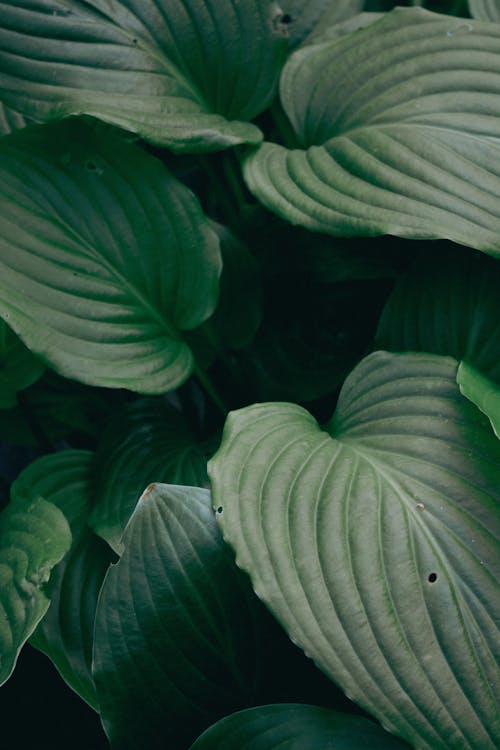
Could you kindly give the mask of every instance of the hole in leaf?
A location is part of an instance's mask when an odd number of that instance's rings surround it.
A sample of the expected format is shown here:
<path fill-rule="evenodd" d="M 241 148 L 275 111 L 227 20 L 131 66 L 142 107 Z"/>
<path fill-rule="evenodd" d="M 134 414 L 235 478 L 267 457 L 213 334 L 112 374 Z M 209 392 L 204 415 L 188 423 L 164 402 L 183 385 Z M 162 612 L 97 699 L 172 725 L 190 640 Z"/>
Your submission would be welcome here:
<path fill-rule="evenodd" d="M 222 514 L 223 510 L 223 508 L 224 507 L 220 506 L 216 509 L 216 511 L 218 514 Z"/>
<path fill-rule="evenodd" d="M 433 572 L 434 573 L 430 573 L 428 577 L 428 582 L 430 583 L 434 583 L 437 579 L 437 573 Z"/>
<path fill-rule="evenodd" d="M 281 23 L 284 24 L 290 24 L 292 21 L 293 20 L 291 15 L 287 13 L 284 13 L 281 19 Z"/>

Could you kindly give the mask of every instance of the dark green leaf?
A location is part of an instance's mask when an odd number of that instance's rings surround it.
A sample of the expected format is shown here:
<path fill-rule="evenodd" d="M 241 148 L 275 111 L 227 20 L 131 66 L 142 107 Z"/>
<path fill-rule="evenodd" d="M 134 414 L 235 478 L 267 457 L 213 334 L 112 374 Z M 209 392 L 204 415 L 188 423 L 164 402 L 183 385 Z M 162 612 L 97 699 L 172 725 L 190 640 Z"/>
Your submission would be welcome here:
<path fill-rule="evenodd" d="M 490 378 L 500 383 L 500 268 L 497 261 L 475 253 L 465 252 L 453 246 L 447 253 L 433 254 L 419 263 L 409 272 L 399 279 L 383 311 L 376 336 L 376 347 L 396 351 L 424 351 L 453 356 L 456 360 L 465 359 Z"/>
<path fill-rule="evenodd" d="M 397 355 L 378 352 L 364 359 L 345 382 L 334 417 L 323 431 L 307 411 L 293 404 L 257 404 L 229 415 L 220 450 L 208 466 L 224 535 L 236 551 L 238 564 L 250 573 L 256 592 L 284 625 L 290 635 L 347 694 L 382 721 L 383 726 L 423 750 L 449 750 L 453 748 L 494 750 L 500 742 L 498 703 L 499 614 L 500 446 L 486 420 L 460 393 L 456 382 L 457 362 L 449 358 L 423 354 Z"/>
<path fill-rule="evenodd" d="M 16 393 L 34 383 L 43 374 L 44 366 L 24 345 L 14 333 L 4 322 L 0 319 L 0 409 L 12 408 L 17 402 Z"/>
<path fill-rule="evenodd" d="M 158 160 L 101 128 L 73 120 L 42 127 L 27 129 L 0 141 L 0 313 L 31 349 L 63 375 L 95 385 L 127 388 L 147 393 L 163 392 L 176 387 L 188 377 L 194 365 L 191 352 L 180 332 L 197 326 L 211 314 L 217 302 L 220 267 L 219 240 L 208 225 L 193 194 L 166 171 Z"/>
<path fill-rule="evenodd" d="M 151 141 L 181 151 L 212 151 L 242 143 L 258 143 L 263 136 L 257 127 L 247 122 L 263 110 L 274 96 L 278 76 L 287 48 L 287 41 L 277 21 L 280 13 L 277 3 L 266 0 L 112 0 L 31 0 L 27 7 L 25 0 L 6 0 L 2 5 L 0 76 L 0 96 L 7 105 L 37 120 L 45 121 L 72 114 L 88 114 L 127 129 Z"/>
<path fill-rule="evenodd" d="M 316 706 L 300 704 L 275 704 L 248 709 L 224 718 L 211 727 L 192 745 L 191 750 L 367 750 L 392 750 L 403 749 L 406 745 L 388 734 L 375 724 L 364 718 L 336 712 Z"/>
<path fill-rule="evenodd" d="M 197 441 L 181 413 L 163 400 L 153 399 L 141 399 L 124 409 L 119 417 L 110 423 L 98 447 L 92 467 L 94 508 L 90 522 L 95 531 L 106 540 L 118 554 L 122 551 L 122 534 L 144 488 L 153 482 L 162 482 L 181 485 L 206 486 L 208 482 L 206 467 L 207 458 L 203 445 Z"/>
<path fill-rule="evenodd" d="M 39 498 L 34 501 L 13 503 L 0 513 L 0 684 L 4 683 L 12 673 L 20 650 L 48 609 L 50 602 L 45 590 L 52 569 L 63 557 L 71 546 L 71 530 L 63 514 L 54 504 Z"/>
<path fill-rule="evenodd" d="M 281 81 L 281 101 L 302 148 L 292 149 L 266 142 L 247 157 L 243 168 L 247 185 L 262 203 L 288 221 L 321 232 L 343 236 L 392 234 L 412 238 L 447 238 L 498 256 L 500 250 L 500 25 L 440 15 L 418 8 L 399 8 L 359 31 L 325 43 L 306 46 L 296 51 L 285 66 Z"/>
<path fill-rule="evenodd" d="M 500 386 L 494 382 L 485 377 L 469 364 L 462 362 L 458 368 L 457 377 L 457 382 L 460 388 L 461 393 L 476 405 L 489 419 L 496 436 L 500 439 Z"/>

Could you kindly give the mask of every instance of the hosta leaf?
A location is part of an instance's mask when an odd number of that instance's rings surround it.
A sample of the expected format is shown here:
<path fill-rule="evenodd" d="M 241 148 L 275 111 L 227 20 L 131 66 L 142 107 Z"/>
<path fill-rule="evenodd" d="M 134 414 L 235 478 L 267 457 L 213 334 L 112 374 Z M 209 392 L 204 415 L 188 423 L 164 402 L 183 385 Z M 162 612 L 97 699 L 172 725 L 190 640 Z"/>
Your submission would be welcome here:
<path fill-rule="evenodd" d="M 63 513 L 51 503 L 39 498 L 33 502 L 11 504 L 0 515 L 0 685 L 8 679 L 14 668 L 19 651 L 49 607 L 50 601 L 44 590 L 53 567 L 63 558 L 71 545 L 71 531 Z"/>
<path fill-rule="evenodd" d="M 113 747 L 162 749 L 166 747 L 185 748 L 211 723 L 226 714 L 255 703 L 255 697 L 265 691 L 273 670 L 267 666 L 274 656 L 273 642 L 266 644 L 269 615 L 260 606 L 252 592 L 247 579 L 236 567 L 230 550 L 223 542 L 213 514 L 210 493 L 203 489 L 158 484 L 150 486 L 141 497 L 124 535 L 124 551 L 118 563 L 109 569 L 99 598 L 95 631 L 94 674 L 103 722 Z"/>
<path fill-rule="evenodd" d="M 363 7 L 363 0 L 305 0 L 281 0 L 280 6 L 288 17 L 288 23 L 290 31 L 289 43 L 293 47 L 297 46 L 310 34 L 317 28 L 322 28 L 326 26 L 335 24 L 362 11 Z"/>
<path fill-rule="evenodd" d="M 302 704 L 274 704 L 244 710 L 224 718 L 211 727 L 191 746 L 190 750 L 306 750 L 365 750 L 369 748 L 373 750 L 393 750 L 402 749 L 407 746 L 385 732 L 379 727 L 367 719 L 333 711 L 317 706 Z"/>
<path fill-rule="evenodd" d="M 0 136 L 6 135 L 16 130 L 24 128 L 29 122 L 22 115 L 6 106 L 0 100 Z"/>
<path fill-rule="evenodd" d="M 210 228 L 194 196 L 153 157 L 100 128 L 75 120 L 19 132 L 0 141 L 0 313 L 31 349 L 64 376 L 92 384 L 157 393 L 176 387 L 187 378 L 193 367 L 192 353 L 182 338 L 181 331 L 196 327 L 212 313 L 217 301 L 220 266 L 219 241 Z"/>
<path fill-rule="evenodd" d="M 122 549 L 121 541 L 124 530 L 144 488 L 153 482 L 162 482 L 181 485 L 204 486 L 208 484 L 204 446 L 198 442 L 180 412 L 162 400 L 152 399 L 140 399 L 124 410 L 119 417 L 110 423 L 99 444 L 92 467 L 94 508 L 90 522 L 95 531 L 107 541 L 116 552 L 121 553 Z"/>
<path fill-rule="evenodd" d="M 500 284 L 500 269 L 497 261 L 475 253 L 465 252 L 453 247 L 450 252 L 425 259 L 417 264 L 409 273 L 399 279 L 382 313 L 376 337 L 377 347 L 397 351 L 423 351 L 450 355 L 457 359 L 465 359 L 495 381 L 500 382 L 500 297 L 498 291 Z"/>
<path fill-rule="evenodd" d="M 277 20 L 281 12 L 272 0 L 112 0 L 35 0 L 27 6 L 23 0 L 6 0 L 0 4 L 2 18 L 0 70 L 0 96 L 7 105 L 35 119 L 45 121 L 71 114 L 89 114 L 127 129 L 149 140 L 178 150 L 205 151 L 216 150 L 240 143 L 258 143 L 262 137 L 260 129 L 247 122 L 264 109 L 273 97 L 279 72 L 287 47 L 287 41 Z"/>
<path fill-rule="evenodd" d="M 458 368 L 457 377 L 457 382 L 463 395 L 473 402 L 482 412 L 488 416 L 496 436 L 500 439 L 500 387 L 497 383 L 493 382 L 484 376 L 473 367 L 463 361 Z"/>
<path fill-rule="evenodd" d="M 43 373 L 44 367 L 24 345 L 14 333 L 4 322 L 0 319 L 0 409 L 10 408 L 16 405 L 17 401 L 16 394 L 20 391 L 34 383 Z"/>
<path fill-rule="evenodd" d="M 289 634 L 349 696 L 373 714 L 388 728 L 420 749 L 447 750 L 453 748 L 494 750 L 500 740 L 498 705 L 499 610 L 499 531 L 500 445 L 482 414 L 462 396 L 456 383 L 457 361 L 428 354 L 398 355 L 378 352 L 364 359 L 345 382 L 334 417 L 323 430 L 306 410 L 291 404 L 257 404 L 229 415 L 220 450 L 208 465 L 224 536 L 236 550 L 238 564 L 250 573 L 256 591 L 285 626 Z"/>
<path fill-rule="evenodd" d="M 468 0 L 470 12 L 473 17 L 488 21 L 500 23 L 500 4 L 498 0 Z"/>
<path fill-rule="evenodd" d="M 281 101 L 303 149 L 292 149 L 266 142 L 245 159 L 244 172 L 248 187 L 266 206 L 290 222 L 317 231 L 338 235 L 371 235 L 390 234 L 414 238 L 446 238 L 494 254 L 500 254 L 500 26 L 435 14 L 419 8 L 394 10 L 366 28 L 333 41 L 307 46 L 295 52 L 284 68 L 281 83 Z"/>

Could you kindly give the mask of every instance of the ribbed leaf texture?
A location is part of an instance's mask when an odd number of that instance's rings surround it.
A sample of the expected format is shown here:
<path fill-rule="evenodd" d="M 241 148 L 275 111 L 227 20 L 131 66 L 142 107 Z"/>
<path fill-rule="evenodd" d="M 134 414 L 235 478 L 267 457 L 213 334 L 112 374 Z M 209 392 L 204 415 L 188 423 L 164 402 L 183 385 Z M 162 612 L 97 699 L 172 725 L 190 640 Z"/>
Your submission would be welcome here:
<path fill-rule="evenodd" d="M 324 43 L 307 46 L 295 52 L 285 66 L 281 80 L 281 100 L 302 148 L 290 149 L 267 142 L 247 156 L 243 170 L 249 189 L 269 208 L 287 220 L 316 231 L 346 236 L 391 234 L 414 238 L 447 238 L 498 256 L 500 249 L 500 25 L 440 15 L 419 8 L 397 9 L 383 16 L 381 20 L 351 34 Z"/>
<path fill-rule="evenodd" d="M 360 12 L 363 8 L 364 0 L 304 0 L 281 0 L 280 5 L 284 12 L 290 32 L 289 43 L 292 48 L 300 45 L 313 31 L 335 24 Z"/>
<path fill-rule="evenodd" d="M 287 48 L 287 39 L 277 20 L 280 16 L 279 6 L 269 0 L 38 0 L 7 0 L 0 3 L 0 98 L 10 107 L 38 120 L 45 121 L 71 114 L 89 114 L 127 129 L 151 141 L 181 151 L 211 151 L 246 142 L 257 143 L 263 138 L 260 129 L 246 122 L 263 110 L 274 96 L 278 76 Z"/>
<path fill-rule="evenodd" d="M 500 23 L 500 3 L 496 0 L 469 0 L 469 9 L 472 16 L 479 19 Z"/>
<path fill-rule="evenodd" d="M 255 590 L 306 653 L 357 702 L 381 721 L 382 725 L 420 750 L 494 750 L 500 742 L 498 707 L 499 609 L 499 535 L 500 446 L 486 418 L 461 395 L 456 382 L 457 362 L 449 358 L 423 354 L 397 355 L 377 352 L 363 360 L 345 382 L 333 420 L 323 430 L 306 410 L 291 404 L 259 404 L 230 414 L 220 449 L 208 466 L 224 537 L 234 547 L 239 565 L 251 574 Z"/>
<path fill-rule="evenodd" d="M 219 238 L 211 230 L 194 195 L 165 169 L 160 161 L 95 124 L 73 120 L 18 132 L 0 141 L 0 313 L 31 350 L 64 376 L 95 385 L 122 387 L 146 393 L 161 393 L 176 387 L 188 377 L 193 368 L 193 357 L 180 332 L 197 326 L 211 314 L 217 303 L 220 266 Z"/>

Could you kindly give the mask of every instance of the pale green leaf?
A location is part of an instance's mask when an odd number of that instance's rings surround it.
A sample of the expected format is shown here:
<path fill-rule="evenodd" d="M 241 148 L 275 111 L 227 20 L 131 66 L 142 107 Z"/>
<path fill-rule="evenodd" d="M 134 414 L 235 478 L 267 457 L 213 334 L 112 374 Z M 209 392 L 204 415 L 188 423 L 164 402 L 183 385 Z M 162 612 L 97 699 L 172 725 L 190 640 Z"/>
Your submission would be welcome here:
<path fill-rule="evenodd" d="M 334 417 L 323 430 L 306 410 L 291 404 L 257 404 L 229 415 L 220 450 L 208 465 L 223 534 L 235 549 L 239 565 L 250 573 L 256 591 L 293 638 L 348 695 L 379 719 L 383 726 L 422 750 L 494 750 L 500 742 L 498 663 L 500 644 L 499 622 L 500 445 L 482 414 L 460 394 L 456 381 L 457 361 L 431 354 L 398 355 L 378 352 L 364 359 L 345 382 Z"/>
<path fill-rule="evenodd" d="M 424 351 L 452 356 L 458 360 L 465 359 L 491 379 L 500 382 L 500 267 L 497 261 L 483 255 L 454 247 L 438 254 L 436 250 L 416 264 L 409 272 L 398 280 L 381 316 L 376 336 L 376 348 L 396 351 Z"/>
<path fill-rule="evenodd" d="M 344 236 L 392 234 L 412 238 L 447 238 L 498 256 L 500 248 L 500 25 L 440 15 L 418 8 L 399 8 L 359 31 L 326 43 L 307 46 L 296 51 L 285 66 L 281 80 L 281 101 L 302 148 L 293 149 L 267 142 L 247 156 L 243 167 L 247 186 L 264 205 L 290 222 L 321 232 Z"/>
<path fill-rule="evenodd" d="M 364 750 L 393 750 L 402 749 L 407 746 L 385 732 L 375 724 L 364 718 L 341 713 L 316 706 L 304 704 L 274 704 L 247 709 L 228 716 L 212 726 L 191 746 L 190 750 Z"/>
<path fill-rule="evenodd" d="M 500 4 L 499 0 L 468 0 L 470 12 L 473 17 L 487 21 L 490 21 L 500 23 Z"/>
<path fill-rule="evenodd" d="M 471 401 L 489 418 L 492 427 L 497 437 L 500 438 L 500 386 L 496 383 L 487 378 L 466 362 L 462 362 L 458 368 L 457 377 L 457 382 L 460 388 L 461 393 Z"/>
<path fill-rule="evenodd" d="M 144 488 L 155 481 L 180 485 L 206 486 L 208 482 L 206 467 L 207 459 L 204 445 L 199 442 L 189 427 L 182 413 L 164 401 L 153 399 L 140 399 L 122 411 L 118 417 L 110 422 L 98 446 L 92 466 L 92 493 L 95 505 L 89 523 L 97 533 L 105 539 L 119 555 L 123 549 L 121 540 L 124 530 Z"/>
<path fill-rule="evenodd" d="M 20 391 L 36 382 L 45 369 L 43 365 L 24 345 L 5 322 L 0 319 L 0 409 L 12 408 L 17 402 L 16 394 Z"/>
<path fill-rule="evenodd" d="M 157 159 L 92 123 L 74 120 L 24 130 L 0 141 L 0 312 L 31 350 L 65 376 L 94 385 L 128 388 L 146 393 L 160 393 L 176 387 L 188 377 L 193 368 L 192 352 L 182 337 L 182 331 L 196 327 L 211 314 L 217 302 L 220 265 L 219 240 L 211 230 L 194 195 L 165 169 Z"/>
<path fill-rule="evenodd" d="M 0 32 L 0 97 L 8 106 L 42 122 L 72 114 L 88 114 L 122 127 L 158 144 L 180 151 L 213 151 L 241 143 L 258 143 L 262 138 L 261 130 L 248 122 L 266 107 L 274 95 L 278 76 L 287 48 L 287 41 L 277 21 L 281 10 L 270 0 L 65 0 L 6 0 L 0 4 L 2 21 Z"/>
<path fill-rule="evenodd" d="M 0 515 L 0 684 L 4 683 L 12 673 L 20 650 L 48 609 L 50 602 L 45 590 L 52 569 L 63 557 L 71 546 L 71 530 L 63 514 L 54 504 L 40 498 L 32 502 L 10 504 Z"/>

